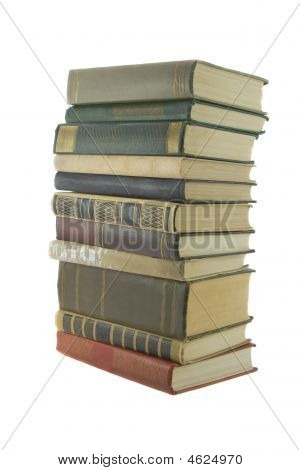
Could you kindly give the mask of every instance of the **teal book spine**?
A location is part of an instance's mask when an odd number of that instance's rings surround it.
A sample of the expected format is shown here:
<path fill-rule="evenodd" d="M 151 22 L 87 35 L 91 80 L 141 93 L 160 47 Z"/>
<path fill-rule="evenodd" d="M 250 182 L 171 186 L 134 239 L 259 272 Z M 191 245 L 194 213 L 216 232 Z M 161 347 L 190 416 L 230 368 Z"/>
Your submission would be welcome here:
<path fill-rule="evenodd" d="M 79 124 L 81 125 L 70 124 L 66 125 L 62 124 L 57 127 L 55 135 L 54 149 L 54 153 L 79 154 L 104 154 L 111 155 L 115 154 L 140 155 L 182 155 L 183 138 L 186 122 L 149 121 L 147 122 L 106 122 L 95 124 Z"/>
<path fill-rule="evenodd" d="M 194 100 L 184 100 L 182 101 L 171 101 L 130 103 L 107 104 L 93 105 L 76 105 L 67 109 L 65 116 L 66 123 L 90 123 L 100 122 L 139 121 L 152 121 L 169 120 L 173 121 L 180 120 L 189 120 L 192 106 Z"/>

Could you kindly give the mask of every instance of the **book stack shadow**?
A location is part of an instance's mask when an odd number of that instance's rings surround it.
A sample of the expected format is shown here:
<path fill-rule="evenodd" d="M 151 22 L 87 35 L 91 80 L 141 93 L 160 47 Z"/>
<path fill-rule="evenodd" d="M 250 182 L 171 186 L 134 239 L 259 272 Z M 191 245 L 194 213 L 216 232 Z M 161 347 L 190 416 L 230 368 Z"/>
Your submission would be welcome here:
<path fill-rule="evenodd" d="M 59 309 L 56 315 L 57 337 L 57 350 L 65 355 L 128 379 L 173 394 L 193 389 L 254 372 L 250 353 L 254 345 L 246 334 L 247 325 L 253 320 L 248 311 L 249 284 L 252 271 L 247 264 L 252 252 L 250 238 L 253 231 L 249 221 L 254 182 L 251 178 L 253 145 L 262 132 L 267 116 L 261 105 L 263 86 L 268 82 L 262 78 L 199 61 L 174 62 L 71 70 L 68 79 L 68 101 L 72 106 L 67 109 L 65 122 L 57 127 L 54 144 L 56 176 L 53 209 L 56 216 L 56 239 L 50 243 L 50 256 L 59 261 L 58 287 Z"/>

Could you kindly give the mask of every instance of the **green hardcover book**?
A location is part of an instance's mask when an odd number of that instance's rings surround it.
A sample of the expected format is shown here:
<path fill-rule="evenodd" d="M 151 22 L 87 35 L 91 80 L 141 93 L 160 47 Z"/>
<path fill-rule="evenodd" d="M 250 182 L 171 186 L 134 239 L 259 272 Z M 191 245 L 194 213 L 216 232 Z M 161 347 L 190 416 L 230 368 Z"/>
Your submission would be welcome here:
<path fill-rule="evenodd" d="M 183 339 L 223 327 L 249 319 L 248 310 L 248 293 L 251 270 L 246 269 L 235 273 L 218 275 L 204 279 L 192 281 L 178 281 L 100 268 L 65 262 L 59 262 L 58 292 L 60 309 L 146 331 L 163 336 L 179 339 Z"/>
<path fill-rule="evenodd" d="M 191 100 L 150 102 L 124 103 L 119 103 L 80 105 L 76 105 L 67 109 L 65 119 L 67 123 L 89 123 L 104 122 L 135 121 L 177 121 L 185 120 L 225 128 L 242 130 L 255 133 L 261 133 L 265 122 L 269 118 L 263 113 L 248 112 L 220 105 L 197 100 L 189 99 Z"/>
<path fill-rule="evenodd" d="M 56 315 L 56 326 L 58 330 L 84 337 L 99 342 L 113 345 L 169 360 L 182 364 L 186 364 L 190 363 L 219 354 L 248 343 L 250 340 L 246 338 L 245 334 L 246 326 L 252 319 L 223 328 L 219 330 L 214 330 L 204 334 L 186 339 L 182 341 L 153 334 L 140 330 L 102 320 L 84 316 L 70 312 L 59 310 Z"/>
<path fill-rule="evenodd" d="M 264 78 L 215 65 L 207 62 L 194 60 L 181 61 L 93 68 L 71 70 L 69 74 L 67 95 L 69 104 L 109 103 L 172 100 L 190 99 L 194 98 L 258 112 L 262 111 L 261 102 L 263 86 L 268 82 Z"/>
<path fill-rule="evenodd" d="M 108 122 L 81 124 L 60 124 L 56 129 L 54 145 L 54 152 L 64 154 L 86 154 L 97 155 L 101 154 L 114 155 L 171 155 L 198 157 L 232 161 L 251 161 L 251 155 L 253 144 L 257 138 L 255 134 L 243 131 L 216 128 L 215 126 L 209 126 L 192 123 L 188 121 L 144 121 L 140 122 Z"/>

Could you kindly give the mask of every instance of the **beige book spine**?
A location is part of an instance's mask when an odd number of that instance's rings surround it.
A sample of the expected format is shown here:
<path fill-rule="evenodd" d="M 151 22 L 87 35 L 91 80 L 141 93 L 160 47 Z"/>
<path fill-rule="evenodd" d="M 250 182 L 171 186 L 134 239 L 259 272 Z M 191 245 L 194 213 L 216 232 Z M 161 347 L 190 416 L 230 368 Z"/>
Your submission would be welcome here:
<path fill-rule="evenodd" d="M 89 204 L 94 204 L 94 213 L 93 217 L 88 217 L 87 220 L 94 220 L 95 222 L 108 223 L 133 226 L 149 230 L 156 230 L 171 233 L 176 233 L 175 220 L 175 215 L 177 210 L 180 205 L 166 201 L 154 200 L 148 200 L 133 198 L 126 198 L 113 196 L 76 193 L 62 191 L 54 194 L 51 205 L 55 214 L 61 217 L 69 217 L 77 219 L 85 219 L 86 217 L 82 215 L 81 202 L 84 200 L 90 200 Z M 133 223 L 133 220 L 129 221 L 119 220 L 116 213 L 122 214 L 124 205 L 128 205 L 129 203 L 136 206 L 141 212 L 142 216 L 138 225 Z"/>
<path fill-rule="evenodd" d="M 55 240 L 50 243 L 49 250 L 49 256 L 53 259 L 61 261 L 74 263 L 132 273 L 170 279 L 180 281 L 185 281 L 184 274 L 184 262 L 178 261 L 168 260 L 119 251 L 107 249 L 100 247 L 86 245 L 59 240 Z"/>
<path fill-rule="evenodd" d="M 76 154 L 70 155 L 60 154 L 55 156 L 54 163 L 55 171 L 82 173 L 129 176 L 142 177 L 169 178 L 180 179 L 182 176 L 181 168 L 183 159 L 182 157 L 131 156 L 121 155 L 80 155 Z"/>

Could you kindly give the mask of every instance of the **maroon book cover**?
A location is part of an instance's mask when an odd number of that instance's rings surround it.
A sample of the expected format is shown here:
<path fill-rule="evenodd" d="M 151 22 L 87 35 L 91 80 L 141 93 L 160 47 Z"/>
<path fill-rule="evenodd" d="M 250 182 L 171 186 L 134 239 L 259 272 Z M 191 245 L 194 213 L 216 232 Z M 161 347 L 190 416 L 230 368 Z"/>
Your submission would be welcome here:
<path fill-rule="evenodd" d="M 57 334 L 57 350 L 63 354 L 88 364 L 128 379 L 170 394 L 178 393 L 172 389 L 172 375 L 174 367 L 181 367 L 177 363 L 130 350 L 125 349 L 107 344 L 97 342 L 89 339 L 58 331 Z M 183 391 L 199 388 L 256 371 L 258 369 L 254 368 L 249 371 L 244 372 L 199 386 L 190 388 Z M 251 343 L 240 348 L 253 346 Z"/>

